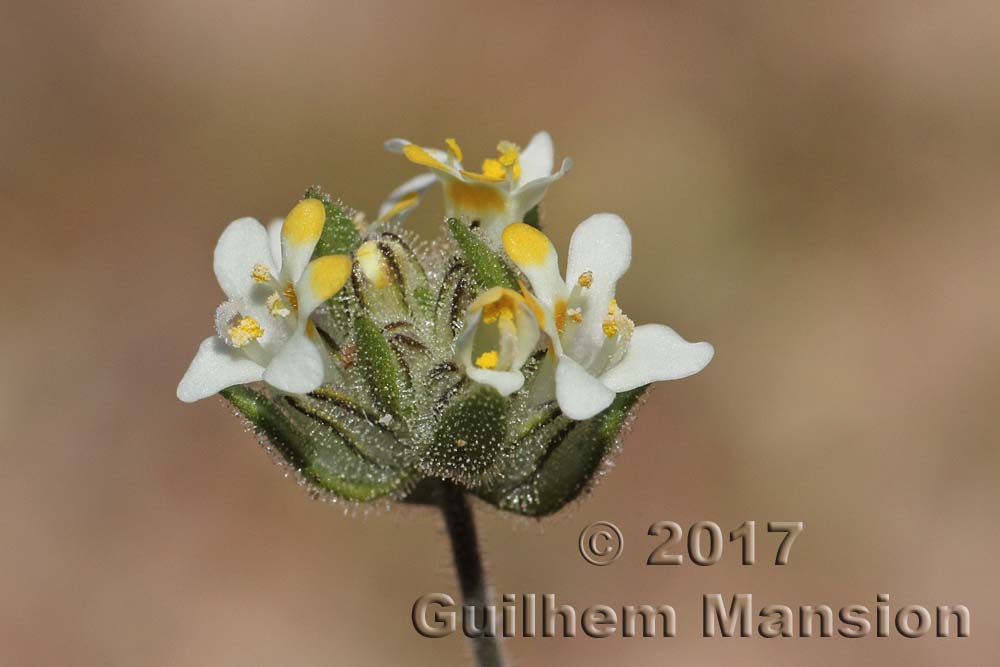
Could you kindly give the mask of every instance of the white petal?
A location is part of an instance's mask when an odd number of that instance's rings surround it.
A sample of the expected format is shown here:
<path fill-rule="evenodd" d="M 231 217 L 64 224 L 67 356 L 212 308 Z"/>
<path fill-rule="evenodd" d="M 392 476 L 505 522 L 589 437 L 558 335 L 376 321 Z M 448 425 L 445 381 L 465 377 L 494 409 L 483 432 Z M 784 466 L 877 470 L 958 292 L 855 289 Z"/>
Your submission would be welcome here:
<path fill-rule="evenodd" d="M 178 385 L 176 394 L 181 401 L 192 402 L 208 397 L 229 386 L 262 380 L 264 368 L 252 361 L 238 350 L 227 345 L 215 336 L 211 336 L 202 342 L 192 362 Z"/>
<path fill-rule="evenodd" d="M 521 185 L 511 194 L 512 204 L 512 214 L 515 220 L 522 220 L 523 216 L 542 200 L 549 186 L 554 182 L 562 178 L 572 168 L 572 161 L 568 158 L 564 158 L 560 170 L 556 173 L 526 182 L 522 176 Z"/>
<path fill-rule="evenodd" d="M 326 255 L 318 258 L 310 262 L 295 285 L 298 302 L 299 329 L 303 330 L 309 317 L 318 306 L 338 292 L 349 279 L 351 270 L 351 259 L 345 255 Z"/>
<path fill-rule="evenodd" d="M 568 250 L 566 279 L 569 284 L 575 284 L 582 273 L 589 271 L 593 271 L 593 281 L 592 290 L 599 285 L 614 285 L 628 269 L 631 261 L 631 237 L 628 227 L 620 217 L 614 214 L 603 213 L 590 216 L 578 226 L 572 235 Z"/>
<path fill-rule="evenodd" d="M 438 180 L 434 173 L 423 173 L 407 181 L 392 191 L 380 207 L 378 215 L 379 219 L 385 218 L 390 211 L 409 196 L 415 194 L 417 195 L 417 200 L 410 205 L 406 210 L 416 205 L 419 201 L 419 197 Z M 395 216 L 404 211 L 399 211 Z"/>
<path fill-rule="evenodd" d="M 646 324 L 635 328 L 626 354 L 622 361 L 606 372 L 601 378 L 605 385 L 617 392 L 626 391 L 652 382 L 684 378 L 697 373 L 707 366 L 714 354 L 713 346 L 707 342 L 689 343 L 668 326 L 656 324 Z"/>
<path fill-rule="evenodd" d="M 266 265 L 271 273 L 277 273 L 277 267 L 272 263 L 267 231 L 257 220 L 247 217 L 236 220 L 229 224 L 220 237 L 214 252 L 214 271 L 221 288 L 230 299 L 248 298 L 256 284 L 252 276 L 254 266 L 259 263 Z"/>
<path fill-rule="evenodd" d="M 472 352 L 476 330 L 482 318 L 482 310 L 476 310 L 467 316 L 464 326 L 455 342 L 455 360 L 460 366 L 465 367 L 472 366 Z"/>
<path fill-rule="evenodd" d="M 527 303 L 521 303 L 515 313 L 515 325 L 517 329 L 516 346 L 512 357 L 511 368 L 519 369 L 530 358 L 536 347 L 541 333 L 539 323 Z"/>
<path fill-rule="evenodd" d="M 269 244 L 273 263 L 276 269 L 281 272 L 281 230 L 283 222 L 283 218 L 274 218 L 267 226 L 267 230 L 269 238 Z"/>
<path fill-rule="evenodd" d="M 521 169 L 520 182 L 525 183 L 551 175 L 554 163 L 554 151 L 553 142 L 548 132 L 542 131 L 534 135 L 525 149 L 521 152 L 519 162 Z"/>
<path fill-rule="evenodd" d="M 570 241 L 567 262 L 566 282 L 571 288 L 577 284 L 581 274 L 589 271 L 592 275 L 591 286 L 581 292 L 585 298 L 582 311 L 583 321 L 574 338 L 570 353 L 579 360 L 589 362 L 592 354 L 603 345 L 605 337 L 601 326 L 607 313 L 610 301 L 614 296 L 617 282 L 627 270 L 631 261 L 631 236 L 627 226 L 619 216 L 605 213 L 590 216 L 576 228 Z"/>
<path fill-rule="evenodd" d="M 402 153 L 405 146 L 413 143 L 403 138 L 393 138 L 384 142 L 384 147 L 387 151 L 398 154 Z"/>
<path fill-rule="evenodd" d="M 528 389 L 528 401 L 530 405 L 539 405 L 556 399 L 555 390 L 555 376 L 558 357 L 549 350 L 543 359 L 539 368 L 532 377 Z"/>
<path fill-rule="evenodd" d="M 598 379 L 588 373 L 584 368 L 567 356 L 561 356 L 556 371 L 556 396 L 562 412 L 571 419 L 584 420 L 594 416 L 610 406 L 614 399 L 616 393 L 607 387 Z"/>
<path fill-rule="evenodd" d="M 322 353 L 303 331 L 299 331 L 289 339 L 268 366 L 263 375 L 264 381 L 282 391 L 303 394 L 314 390 L 322 384 L 325 374 L 325 361 Z"/>
<path fill-rule="evenodd" d="M 566 288 L 559 271 L 557 252 L 548 237 L 535 228 L 523 223 L 514 223 L 505 228 L 502 235 L 503 246 L 509 257 L 528 278 L 533 292 L 540 302 L 551 310 L 557 301 L 566 298 Z"/>
<path fill-rule="evenodd" d="M 471 365 L 465 368 L 466 373 L 469 378 L 476 382 L 490 386 L 503 396 L 508 396 L 518 391 L 524 385 L 524 377 L 522 373 L 518 371 L 501 371 L 490 369 L 483 369 L 473 365 Z"/>

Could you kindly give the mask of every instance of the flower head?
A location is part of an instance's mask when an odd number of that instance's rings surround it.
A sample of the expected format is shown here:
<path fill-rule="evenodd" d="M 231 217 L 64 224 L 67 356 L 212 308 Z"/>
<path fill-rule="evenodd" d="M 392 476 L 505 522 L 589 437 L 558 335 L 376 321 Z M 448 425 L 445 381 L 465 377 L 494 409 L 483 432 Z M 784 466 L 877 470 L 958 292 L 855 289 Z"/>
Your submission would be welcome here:
<path fill-rule="evenodd" d="M 504 397 L 519 390 L 524 385 L 524 377 L 520 370 L 534 350 L 540 335 L 539 327 L 534 315 L 524 298 L 516 292 L 502 287 L 494 287 L 481 294 L 468 308 L 465 327 L 455 344 L 456 361 L 470 379 L 491 386 Z"/>
<path fill-rule="evenodd" d="M 522 151 L 514 142 L 502 141 L 497 145 L 497 157 L 484 159 L 479 172 L 463 167 L 463 151 L 454 139 L 446 139 L 447 150 L 422 147 L 403 139 L 393 139 L 385 143 L 388 150 L 403 154 L 412 162 L 432 170 L 408 181 L 392 192 L 380 210 L 380 219 L 402 214 L 418 204 L 421 196 L 434 182 L 440 181 L 444 187 L 446 216 L 451 217 L 466 217 L 470 222 L 478 221 L 484 236 L 493 246 L 499 246 L 501 233 L 506 225 L 523 219 L 525 215 L 540 202 L 551 183 L 561 178 L 573 165 L 569 158 L 564 159 L 559 170 L 553 174 L 554 150 L 550 134 L 539 131 Z"/>
<path fill-rule="evenodd" d="M 216 335 L 205 338 L 177 388 L 177 395 L 183 401 L 192 402 L 211 395 L 229 386 L 262 380 L 280 390 L 292 393 L 306 393 L 318 387 L 325 378 L 326 359 L 316 332 L 308 319 L 315 309 L 341 289 L 350 275 L 351 259 L 342 255 L 329 255 L 310 261 L 324 224 L 325 214 L 323 203 L 315 199 L 305 199 L 295 206 L 283 222 L 277 221 L 267 229 L 253 218 L 242 218 L 230 223 L 218 241 L 214 257 L 214 268 L 217 279 L 228 300 L 219 307 L 216 314 Z"/>
<path fill-rule="evenodd" d="M 570 243 L 565 281 L 560 274 L 557 254 L 551 241 L 540 231 L 523 223 L 512 224 L 502 232 L 503 245 L 508 255 L 529 280 L 532 290 L 525 293 L 550 341 L 552 354 L 547 357 L 548 368 L 539 371 L 540 382 L 554 384 L 555 396 L 564 414 L 573 419 L 588 419 L 608 407 L 616 394 L 656 381 L 678 379 L 697 373 L 709 363 L 715 351 L 708 342 L 689 343 L 667 326 L 655 324 L 636 326 L 622 311 L 615 298 L 615 285 L 631 262 L 631 236 L 623 220 L 614 214 L 597 214 L 577 226 Z"/>

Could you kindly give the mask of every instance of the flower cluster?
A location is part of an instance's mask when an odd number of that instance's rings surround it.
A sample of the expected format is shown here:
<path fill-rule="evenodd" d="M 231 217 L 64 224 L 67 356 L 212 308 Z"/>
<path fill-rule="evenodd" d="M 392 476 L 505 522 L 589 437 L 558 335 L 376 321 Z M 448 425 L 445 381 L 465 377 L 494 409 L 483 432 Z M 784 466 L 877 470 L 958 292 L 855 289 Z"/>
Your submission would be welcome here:
<path fill-rule="evenodd" d="M 631 264 L 631 235 L 622 218 L 612 214 L 595 214 L 576 227 L 563 273 L 553 244 L 540 229 L 539 205 L 548 188 L 571 169 L 567 158 L 556 172 L 552 139 L 541 131 L 523 148 L 504 140 L 476 172 L 463 166 L 463 152 L 455 139 L 446 139 L 446 149 L 426 148 L 397 138 L 385 145 L 426 170 L 392 192 L 372 222 L 312 187 L 286 217 L 265 226 L 250 217 L 236 220 L 225 229 L 215 249 L 214 271 L 227 300 L 217 309 L 214 334 L 203 341 L 176 392 L 187 403 L 220 393 L 250 421 L 264 440 L 315 489 L 354 502 L 386 497 L 422 502 L 433 489 L 433 479 L 452 479 L 499 508 L 528 515 L 550 514 L 580 494 L 616 443 L 646 385 L 700 372 L 713 357 L 711 344 L 688 342 L 666 325 L 635 325 L 616 301 L 616 284 Z M 422 244 L 402 224 L 429 188 L 441 182 L 448 224 L 444 236 Z"/>

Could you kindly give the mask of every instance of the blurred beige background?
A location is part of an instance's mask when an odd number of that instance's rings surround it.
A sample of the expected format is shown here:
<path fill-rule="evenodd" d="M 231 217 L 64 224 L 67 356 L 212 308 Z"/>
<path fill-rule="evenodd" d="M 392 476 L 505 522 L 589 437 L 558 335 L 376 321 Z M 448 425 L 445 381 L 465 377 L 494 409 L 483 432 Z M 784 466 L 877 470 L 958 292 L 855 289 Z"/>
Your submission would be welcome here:
<path fill-rule="evenodd" d="M 576 605 L 670 602 L 681 622 L 679 639 L 513 640 L 506 645 L 513 664 L 636 665 L 979 665 L 993 663 L 1000 648 L 997 580 L 1000 362 L 1000 77 L 1000 8 L 994 3 L 658 3 L 100 2 L 6 3 L 0 9 L 0 204 L 5 234 L 0 412 L 4 464 L 0 468 L 0 663 L 23 665 L 466 665 L 462 638 L 422 640 L 409 625 L 410 606 L 423 592 L 456 590 L 441 523 L 431 511 L 351 512 L 312 501 L 276 468 L 220 401 L 179 404 L 173 391 L 221 299 L 211 271 L 211 247 L 227 222 L 244 214 L 265 218 L 286 213 L 305 187 L 318 182 L 367 212 L 415 168 L 379 147 L 391 135 L 434 145 L 455 135 L 471 155 L 485 155 L 501 137 L 523 142 L 545 128 L 577 165 L 547 198 L 547 228 L 562 248 L 576 223 L 592 212 L 615 211 L 631 224 L 638 246 L 619 298 L 636 321 L 665 321 L 690 338 L 711 340 L 719 352 L 706 373 L 657 388 L 611 474 L 586 501 L 545 522 L 526 522 L 478 507 L 494 587 L 501 592 L 551 592 Z M 973 610 L 971 639 L 700 640 L 701 594 L 752 592 L 757 603 L 873 604 L 877 592 L 889 592 L 894 605 L 964 603 Z M 760 565 L 740 568 L 732 548 L 717 567 L 647 568 L 650 522 L 714 520 L 728 531 L 746 519 L 806 521 L 787 568 L 769 566 L 770 535 L 758 536 Z M 610 568 L 588 567 L 575 550 L 579 530 L 598 518 L 617 522 L 626 534 L 626 554 Z M 441 207 L 435 192 L 413 222 L 418 231 L 433 232 Z"/>

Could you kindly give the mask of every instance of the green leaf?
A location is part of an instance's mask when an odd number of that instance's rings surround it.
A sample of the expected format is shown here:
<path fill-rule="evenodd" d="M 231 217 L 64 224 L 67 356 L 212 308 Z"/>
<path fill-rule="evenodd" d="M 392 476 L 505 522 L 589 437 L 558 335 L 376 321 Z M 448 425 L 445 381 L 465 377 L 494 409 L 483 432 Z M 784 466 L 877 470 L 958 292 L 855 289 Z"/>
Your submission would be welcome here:
<path fill-rule="evenodd" d="M 514 274 L 501 256 L 490 248 L 475 232 L 470 229 L 459 219 L 451 218 L 447 222 L 451 234 L 459 246 L 479 288 L 483 290 L 496 286 L 500 286 L 512 289 L 517 289 L 517 282 Z"/>
<path fill-rule="evenodd" d="M 540 205 L 536 205 L 525 214 L 523 221 L 524 223 L 537 229 L 541 230 L 541 224 Z"/>
<path fill-rule="evenodd" d="M 369 392 L 372 400 L 379 410 L 398 417 L 402 414 L 400 395 L 405 380 L 394 352 L 380 327 L 366 315 L 360 315 L 355 320 L 355 343 L 357 347 L 357 360 L 362 376 L 368 384 Z"/>
<path fill-rule="evenodd" d="M 428 474 L 467 483 L 473 482 L 492 471 L 503 452 L 506 430 L 508 401 L 489 386 L 475 384 L 462 394 L 449 402 L 438 420 L 433 442 L 420 454 L 420 467 Z"/>
<path fill-rule="evenodd" d="M 379 464 L 343 437 L 342 433 L 324 423 L 288 408 L 282 408 L 277 401 L 247 386 L 239 385 L 225 389 L 220 392 L 253 426 L 288 464 L 295 469 L 309 482 L 319 488 L 345 499 L 359 502 L 368 501 L 404 490 L 409 478 L 405 471 L 393 466 Z"/>
<path fill-rule="evenodd" d="M 305 197 L 319 200 L 323 203 L 326 213 L 326 218 L 323 230 L 312 256 L 317 257 L 335 254 L 351 254 L 360 241 L 360 235 L 354 223 L 347 215 L 328 195 L 324 195 L 319 187 L 313 186 L 306 191 Z"/>
<path fill-rule="evenodd" d="M 512 484 L 500 485 L 485 485 L 473 490 L 479 496 L 503 510 L 529 516 L 544 516 L 556 512 L 573 500 L 588 486 L 598 468 L 620 437 L 629 415 L 647 388 L 643 387 L 631 391 L 620 393 L 609 408 L 589 420 L 578 422 L 570 422 L 562 418 L 550 422 L 552 429 L 547 446 L 531 464 L 532 472 Z M 510 460 L 516 461 L 521 453 L 517 449 Z"/>

